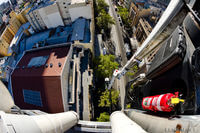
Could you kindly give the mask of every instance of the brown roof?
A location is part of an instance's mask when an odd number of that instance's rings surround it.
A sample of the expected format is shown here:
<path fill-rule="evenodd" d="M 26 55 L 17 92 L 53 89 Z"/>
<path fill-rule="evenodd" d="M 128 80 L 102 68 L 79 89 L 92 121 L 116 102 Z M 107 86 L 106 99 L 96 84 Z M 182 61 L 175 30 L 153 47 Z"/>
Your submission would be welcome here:
<path fill-rule="evenodd" d="M 13 73 L 13 76 L 21 76 L 25 77 L 34 76 L 60 76 L 69 51 L 70 47 L 68 46 L 64 47 L 62 47 L 49 49 L 45 49 L 38 51 L 34 51 L 25 53 L 25 54 L 20 61 L 17 66 Z M 47 61 L 46 59 L 45 64 L 39 67 L 34 66 L 30 67 L 28 65 L 30 62 L 32 58 L 36 57 L 40 57 L 41 56 L 48 56 Z M 52 67 L 49 66 L 52 64 Z M 61 64 L 60 68 L 59 65 L 59 64 Z M 48 67 L 45 66 L 48 65 Z"/>

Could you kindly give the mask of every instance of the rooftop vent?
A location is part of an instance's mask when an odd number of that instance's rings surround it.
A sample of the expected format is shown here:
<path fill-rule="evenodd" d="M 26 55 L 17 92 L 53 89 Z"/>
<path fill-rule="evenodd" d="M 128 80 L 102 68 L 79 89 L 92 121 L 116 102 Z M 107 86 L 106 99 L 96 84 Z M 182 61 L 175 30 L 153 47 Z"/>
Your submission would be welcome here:
<path fill-rule="evenodd" d="M 50 68 L 54 67 L 53 66 L 52 62 L 51 64 L 50 62 Z"/>
<path fill-rule="evenodd" d="M 60 67 L 63 65 L 59 62 L 58 65 Z"/>

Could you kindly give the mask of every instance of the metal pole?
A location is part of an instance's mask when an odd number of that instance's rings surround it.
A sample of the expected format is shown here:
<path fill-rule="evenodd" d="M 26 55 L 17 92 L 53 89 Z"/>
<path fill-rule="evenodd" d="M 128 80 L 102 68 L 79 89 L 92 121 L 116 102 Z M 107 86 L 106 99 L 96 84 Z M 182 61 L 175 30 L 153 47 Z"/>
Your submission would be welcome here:
<path fill-rule="evenodd" d="M 112 112 L 112 101 L 111 96 L 112 98 L 111 90 L 112 89 L 109 90 L 110 96 L 110 115 Z"/>

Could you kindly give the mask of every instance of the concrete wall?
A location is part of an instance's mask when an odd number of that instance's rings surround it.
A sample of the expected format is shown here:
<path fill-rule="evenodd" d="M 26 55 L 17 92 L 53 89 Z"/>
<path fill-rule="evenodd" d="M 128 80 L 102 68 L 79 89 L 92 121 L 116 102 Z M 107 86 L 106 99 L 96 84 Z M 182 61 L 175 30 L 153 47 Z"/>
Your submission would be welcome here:
<path fill-rule="evenodd" d="M 41 30 L 43 30 L 47 27 L 44 26 L 46 26 L 43 20 L 42 19 L 42 18 L 39 13 L 38 9 L 36 10 L 35 10 L 26 15 L 27 18 L 34 30 L 37 32 Z"/>
<path fill-rule="evenodd" d="M 26 17 L 35 31 L 38 32 L 38 31 L 46 29 L 46 26 L 39 12 L 39 9 L 37 9 L 33 11 L 26 15 Z"/>
<path fill-rule="evenodd" d="M 75 7 L 75 6 L 69 8 L 69 12 L 71 17 L 72 22 L 78 18 L 81 17 L 83 17 L 87 19 L 91 19 L 92 18 L 92 14 L 91 5 L 89 4 L 85 5 L 87 6 L 82 6 L 78 7 L 80 6 Z"/>
<path fill-rule="evenodd" d="M 56 0 L 57 4 L 59 8 L 60 13 L 64 23 L 66 25 L 71 23 L 71 17 L 70 19 L 69 9 L 68 11 L 69 7 L 69 6 L 71 2 L 70 0 Z"/>
<path fill-rule="evenodd" d="M 39 13 L 45 24 L 47 28 L 54 28 L 60 26 L 64 26 L 64 23 L 63 22 L 60 14 L 59 11 L 57 4 L 53 4 L 53 5 L 48 6 L 44 8 L 39 9 Z"/>
<path fill-rule="evenodd" d="M 68 97 L 69 97 L 68 94 L 69 89 L 68 91 L 68 86 L 69 82 L 68 84 L 69 78 L 68 80 L 69 76 L 68 78 L 69 73 L 70 63 L 71 58 L 73 49 L 73 47 L 71 46 L 69 51 L 68 56 L 66 59 L 66 60 L 65 64 L 61 64 L 64 65 L 61 75 L 61 85 L 62 91 L 61 89 L 62 93 L 62 98 L 64 107 L 64 111 L 68 111 L 69 109 L 69 107 L 68 102 L 69 104 Z"/>

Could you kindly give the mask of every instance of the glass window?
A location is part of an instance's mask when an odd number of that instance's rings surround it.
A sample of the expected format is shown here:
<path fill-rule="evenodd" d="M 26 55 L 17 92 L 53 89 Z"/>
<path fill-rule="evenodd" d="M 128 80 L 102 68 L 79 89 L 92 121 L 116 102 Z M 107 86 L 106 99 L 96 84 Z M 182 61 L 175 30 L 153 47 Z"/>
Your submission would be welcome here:
<path fill-rule="evenodd" d="M 34 67 L 32 66 L 39 67 L 43 65 L 45 65 L 46 62 L 49 57 L 50 56 L 41 56 L 37 57 L 33 57 L 30 61 L 29 60 L 28 67 Z"/>
<path fill-rule="evenodd" d="M 24 102 L 30 104 L 31 104 L 42 107 L 43 105 L 42 104 L 41 93 L 38 91 L 29 90 L 23 89 Z"/>

